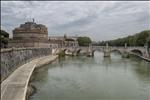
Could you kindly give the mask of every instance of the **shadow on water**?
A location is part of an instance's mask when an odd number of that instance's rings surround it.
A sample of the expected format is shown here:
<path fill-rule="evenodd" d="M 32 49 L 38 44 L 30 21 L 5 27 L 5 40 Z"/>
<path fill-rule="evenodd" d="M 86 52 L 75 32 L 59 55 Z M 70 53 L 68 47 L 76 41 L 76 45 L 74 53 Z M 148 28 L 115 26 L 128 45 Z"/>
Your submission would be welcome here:
<path fill-rule="evenodd" d="M 137 67 L 134 67 L 134 71 L 138 74 L 137 75 L 141 77 L 141 79 L 146 79 L 142 77 L 145 77 L 150 80 L 150 62 L 143 60 L 140 58 L 135 56 L 131 56 L 130 59 L 131 62 L 134 62 L 130 64 L 132 64 L 132 65 Z"/>
<path fill-rule="evenodd" d="M 104 65 L 107 67 L 112 63 L 111 57 L 104 57 L 103 62 L 102 60 L 103 64 Z"/>
<path fill-rule="evenodd" d="M 150 84 L 150 62 L 147 62 L 143 60 L 141 61 L 137 64 L 136 63 L 136 68 L 135 66 L 134 70 L 139 79 L 143 81 L 144 82 L 149 82 Z"/>

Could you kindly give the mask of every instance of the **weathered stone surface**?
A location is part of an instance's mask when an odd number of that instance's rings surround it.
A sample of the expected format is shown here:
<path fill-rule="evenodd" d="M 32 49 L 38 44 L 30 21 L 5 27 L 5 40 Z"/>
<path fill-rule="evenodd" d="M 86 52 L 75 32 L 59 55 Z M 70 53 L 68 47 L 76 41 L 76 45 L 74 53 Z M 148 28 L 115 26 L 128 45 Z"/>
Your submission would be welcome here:
<path fill-rule="evenodd" d="M 53 55 L 47 55 L 49 56 L 40 57 L 29 62 L 19 67 L 5 80 L 1 83 L 1 100 L 25 100 L 27 95 L 28 97 L 32 91 L 33 92 L 33 90 L 32 90 L 31 89 L 29 94 L 25 94 L 27 93 L 28 85 L 30 78 L 34 70 L 37 66 L 39 64 L 42 66 L 45 62 L 47 65 L 47 63 L 52 61 L 58 57 L 59 56 Z"/>
<path fill-rule="evenodd" d="M 19 66 L 33 59 L 34 58 L 44 56 L 51 54 L 52 51 L 51 48 L 19 48 L 21 49 L 17 48 L 15 49 L 13 49 L 1 50 L 1 81 L 2 81 L 9 75 Z"/>
<path fill-rule="evenodd" d="M 34 22 L 25 22 L 25 23 L 20 25 L 20 27 L 15 28 L 13 31 L 13 39 L 10 39 L 8 45 L 8 47 L 46 47 L 50 46 L 48 44 L 48 31 L 46 26 L 41 24 L 37 24 Z"/>

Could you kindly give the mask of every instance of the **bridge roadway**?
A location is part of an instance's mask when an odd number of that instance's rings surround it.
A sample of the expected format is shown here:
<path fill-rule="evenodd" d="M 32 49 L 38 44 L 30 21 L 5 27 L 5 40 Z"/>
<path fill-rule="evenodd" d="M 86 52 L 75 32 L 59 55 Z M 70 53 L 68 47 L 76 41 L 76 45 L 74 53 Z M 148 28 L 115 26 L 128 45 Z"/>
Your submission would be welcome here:
<path fill-rule="evenodd" d="M 51 62 L 57 58 L 59 56 L 53 55 L 48 55 L 50 56 L 46 56 L 35 59 L 31 61 L 30 62 L 23 65 L 18 68 L 5 80 L 1 83 L 1 100 L 25 100 L 26 98 L 26 94 L 29 81 L 31 76 L 33 72 L 36 67 L 39 67 L 50 62 Z"/>

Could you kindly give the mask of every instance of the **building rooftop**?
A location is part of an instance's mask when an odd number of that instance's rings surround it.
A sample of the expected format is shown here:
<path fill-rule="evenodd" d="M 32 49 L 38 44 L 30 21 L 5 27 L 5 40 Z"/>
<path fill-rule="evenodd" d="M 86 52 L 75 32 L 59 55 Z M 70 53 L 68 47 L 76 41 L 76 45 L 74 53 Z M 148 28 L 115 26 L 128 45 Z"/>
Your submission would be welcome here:
<path fill-rule="evenodd" d="M 34 22 L 25 22 L 25 23 L 20 25 L 20 27 L 15 28 L 13 31 L 13 33 L 22 32 L 28 32 L 26 33 L 30 32 L 34 32 L 47 33 L 47 27 L 46 26 L 41 24 L 37 24 Z"/>

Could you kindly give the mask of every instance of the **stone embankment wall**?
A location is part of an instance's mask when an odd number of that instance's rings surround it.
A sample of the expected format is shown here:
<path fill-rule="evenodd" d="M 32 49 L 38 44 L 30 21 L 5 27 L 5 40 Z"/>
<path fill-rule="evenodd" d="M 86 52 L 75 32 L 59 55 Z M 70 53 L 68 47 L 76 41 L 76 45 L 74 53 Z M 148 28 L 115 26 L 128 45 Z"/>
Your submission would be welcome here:
<path fill-rule="evenodd" d="M 6 78 L 19 66 L 26 63 L 31 60 L 35 58 L 37 58 L 43 56 L 50 55 L 52 53 L 52 49 L 50 48 L 12 48 L 10 49 L 1 49 L 1 74 L 0 72 L 1 78 L 1 82 Z"/>

